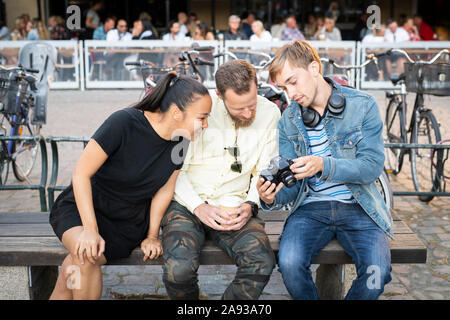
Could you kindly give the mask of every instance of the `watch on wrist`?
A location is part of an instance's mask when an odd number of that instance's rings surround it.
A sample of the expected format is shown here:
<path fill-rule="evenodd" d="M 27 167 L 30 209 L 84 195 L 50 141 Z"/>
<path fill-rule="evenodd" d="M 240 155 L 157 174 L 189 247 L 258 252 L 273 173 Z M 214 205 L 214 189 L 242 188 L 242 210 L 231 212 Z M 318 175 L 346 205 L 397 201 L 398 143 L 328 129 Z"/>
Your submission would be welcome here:
<path fill-rule="evenodd" d="M 254 217 L 256 217 L 258 214 L 259 209 L 258 205 L 255 202 L 249 201 L 244 202 L 251 205 L 252 215 Z"/>

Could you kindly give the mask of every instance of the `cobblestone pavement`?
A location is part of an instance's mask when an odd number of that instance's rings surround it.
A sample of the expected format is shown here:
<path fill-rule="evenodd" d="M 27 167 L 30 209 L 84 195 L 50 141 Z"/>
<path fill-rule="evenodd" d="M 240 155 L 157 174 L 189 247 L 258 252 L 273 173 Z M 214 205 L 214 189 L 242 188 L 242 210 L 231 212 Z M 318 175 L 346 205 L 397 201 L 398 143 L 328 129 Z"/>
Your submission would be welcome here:
<path fill-rule="evenodd" d="M 428 204 L 420 202 L 416 197 L 395 197 L 395 213 L 413 229 L 428 248 L 427 264 L 393 265 L 393 280 L 385 288 L 385 292 L 379 299 L 450 299 L 450 267 L 449 263 L 450 243 L 450 198 L 436 198 Z M 141 92 L 137 90 L 117 90 L 63 91 L 51 91 L 49 98 L 47 125 L 42 128 L 43 136 L 91 136 L 95 130 L 111 112 L 131 104 L 139 99 Z M 107 266 L 102 268 L 104 273 L 104 286 L 103 299 L 168 299 L 162 283 L 161 266 Z M 219 299 L 228 284 L 233 279 L 236 266 L 201 266 L 199 272 L 199 280 L 202 299 Z M 1 191 L 0 196 L 0 211 L 22 212 L 40 210 L 38 193 L 34 191 Z M 68 184 L 76 161 L 82 150 L 82 143 L 66 143 L 59 146 L 60 166 L 58 184 Z M 450 98 L 426 97 L 425 104 L 431 107 L 441 125 L 442 137 L 450 138 L 450 114 L 448 110 Z M 279 272 L 275 269 L 271 279 L 260 299 L 290 299 Z M 390 176 L 393 190 L 413 190 L 409 164 L 406 159 L 402 172 L 397 176 Z M 377 99 L 384 120 L 385 104 L 384 93 L 380 91 L 370 91 Z M 39 158 L 31 177 L 31 181 L 39 181 L 40 167 Z M 410 94 L 407 99 L 411 110 L 414 100 L 414 95 Z M 17 183 L 11 176 L 9 183 Z"/>

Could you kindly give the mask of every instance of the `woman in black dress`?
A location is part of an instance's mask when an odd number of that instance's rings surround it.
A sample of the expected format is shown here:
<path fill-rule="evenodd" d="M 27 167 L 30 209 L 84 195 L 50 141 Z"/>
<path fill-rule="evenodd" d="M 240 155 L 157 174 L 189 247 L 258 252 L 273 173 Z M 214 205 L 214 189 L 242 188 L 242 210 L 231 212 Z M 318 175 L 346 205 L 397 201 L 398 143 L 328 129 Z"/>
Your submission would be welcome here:
<path fill-rule="evenodd" d="M 202 129 L 207 127 L 207 118 L 211 110 L 211 99 L 206 88 L 196 80 L 186 77 L 179 77 L 174 73 L 170 73 L 161 78 L 154 89 L 141 101 L 132 107 L 119 110 L 110 115 L 94 134 L 80 157 L 73 173 L 71 185 L 59 195 L 50 213 L 50 222 L 56 234 L 70 253 L 65 259 L 54 290 L 50 299 L 99 299 L 102 291 L 102 278 L 101 265 L 111 260 L 128 257 L 139 244 L 145 258 L 155 259 L 162 254 L 161 242 L 158 238 L 161 219 L 173 196 L 177 175 L 182 166 L 189 141 L 194 139 Z"/>

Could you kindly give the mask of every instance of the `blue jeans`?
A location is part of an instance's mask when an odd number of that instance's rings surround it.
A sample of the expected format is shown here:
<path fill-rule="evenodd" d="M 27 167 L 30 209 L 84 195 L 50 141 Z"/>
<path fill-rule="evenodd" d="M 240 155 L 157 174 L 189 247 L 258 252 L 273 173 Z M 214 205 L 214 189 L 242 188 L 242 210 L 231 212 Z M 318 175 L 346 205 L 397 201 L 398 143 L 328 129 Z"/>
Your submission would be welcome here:
<path fill-rule="evenodd" d="M 300 207 L 290 215 L 286 223 L 282 234 L 279 251 L 279 267 L 286 287 L 293 299 L 319 299 L 317 289 L 313 281 L 310 266 L 313 259 L 335 236 L 344 249 L 351 257 L 356 266 L 357 276 L 345 298 L 349 300 L 361 299 L 366 300 L 376 300 L 383 291 L 385 285 L 391 281 L 390 248 L 387 236 L 364 211 L 359 204 L 347 204 L 336 201 L 325 201 L 321 202 L 312 202 Z"/>

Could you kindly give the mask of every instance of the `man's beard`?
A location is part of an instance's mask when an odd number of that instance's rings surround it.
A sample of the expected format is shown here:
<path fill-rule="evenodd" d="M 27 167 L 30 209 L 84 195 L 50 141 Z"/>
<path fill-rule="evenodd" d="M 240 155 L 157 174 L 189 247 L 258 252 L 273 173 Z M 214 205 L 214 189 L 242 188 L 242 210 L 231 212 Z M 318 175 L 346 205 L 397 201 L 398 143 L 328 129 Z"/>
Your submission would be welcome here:
<path fill-rule="evenodd" d="M 250 119 L 246 120 L 239 119 L 239 118 L 232 115 L 227 108 L 228 113 L 235 124 L 236 128 L 242 128 L 249 127 L 253 122 L 255 118 L 256 112 L 256 107 L 254 111 L 252 111 L 252 115 Z"/>

